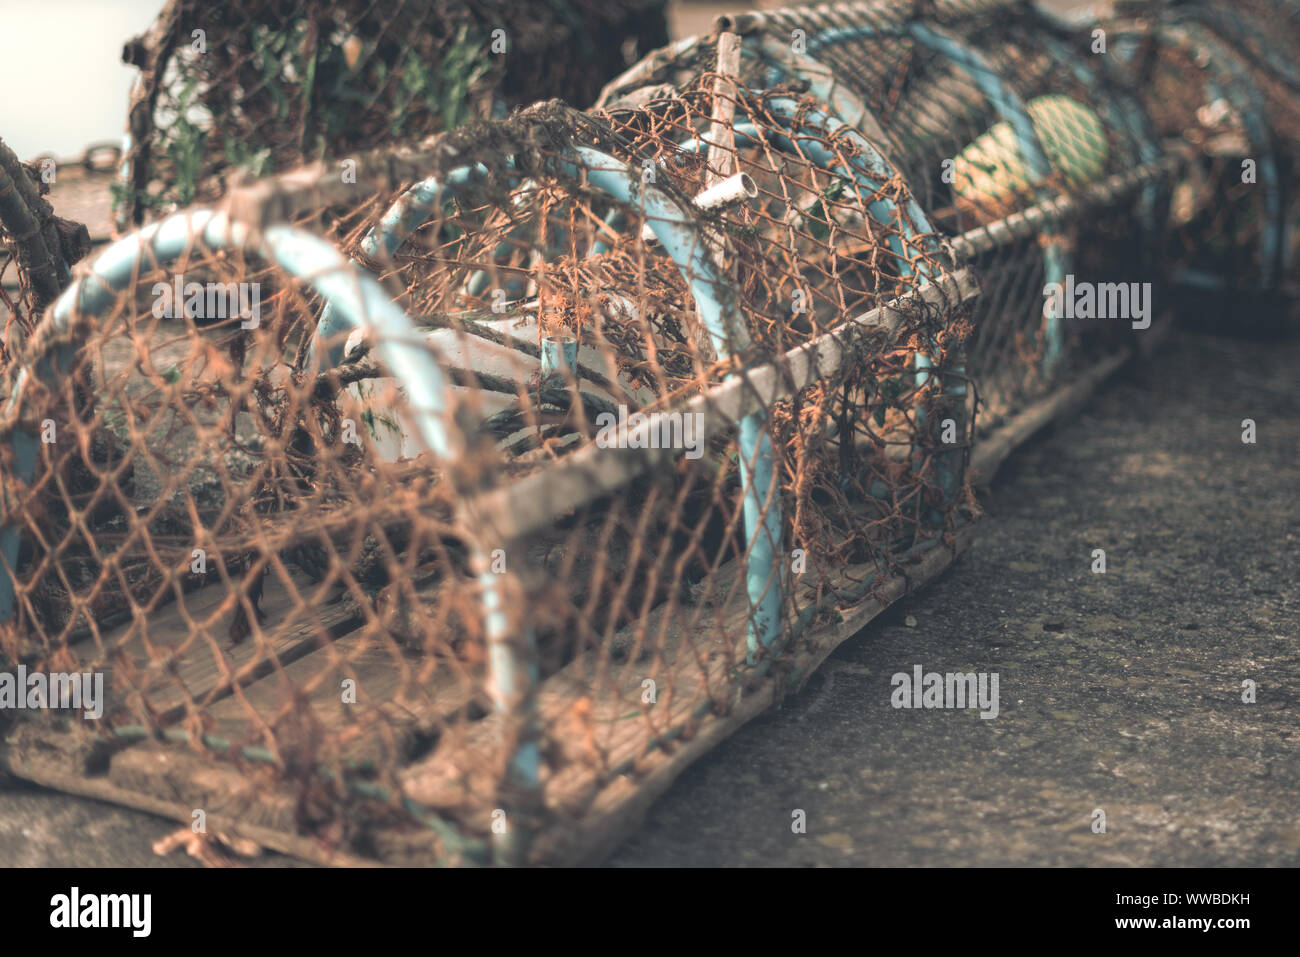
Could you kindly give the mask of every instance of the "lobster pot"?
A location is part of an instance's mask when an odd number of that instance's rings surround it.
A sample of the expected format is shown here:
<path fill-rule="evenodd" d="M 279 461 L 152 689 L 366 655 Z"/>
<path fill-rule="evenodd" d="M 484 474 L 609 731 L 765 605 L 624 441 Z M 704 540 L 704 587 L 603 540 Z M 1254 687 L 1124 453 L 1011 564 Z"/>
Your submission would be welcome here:
<path fill-rule="evenodd" d="M 23 276 L 22 314 L 1 364 L 0 651 L 7 665 L 104 678 L 98 721 L 35 708 L 4 729 L 8 769 L 34 781 L 175 815 L 205 807 L 210 825 L 319 862 L 565 863 L 597 857 L 686 763 L 802 682 L 833 648 L 908 590 L 938 575 L 969 544 L 977 511 L 971 482 L 1142 346 L 1176 289 L 1286 293 L 1288 131 L 1265 124 L 1261 104 L 1284 99 L 1288 75 L 1265 42 L 1269 11 L 1253 2 L 1239 18 L 1194 3 L 1104 24 L 1105 54 L 1091 25 L 1068 27 L 1020 3 L 900 1 L 756 11 L 722 18 L 715 36 L 682 40 L 629 67 L 585 113 L 551 100 L 493 119 L 490 107 L 422 114 L 386 64 L 457 50 L 446 31 L 420 32 L 424 6 L 372 4 L 354 23 L 240 28 L 296 92 L 218 70 L 190 88 L 210 100 L 244 90 L 244 103 L 211 111 L 271 159 L 354 145 L 315 105 L 352 104 L 330 77 L 365 78 L 364 136 L 437 135 L 422 144 L 347 157 L 236 185 L 219 208 L 185 207 L 127 235 L 73 275 L 50 256 L 60 239 L 31 189 L 0 187 L 0 216 Z M 223 26 L 202 70 L 249 68 Z M 178 189 L 182 167 L 158 173 L 138 161 L 175 152 L 143 137 L 134 170 Z M 205 177 L 230 161 L 211 138 L 196 140 Z M 480 102 L 467 66 L 457 102 Z M 314 49 L 315 74 L 292 59 Z"/>
<path fill-rule="evenodd" d="M 456 516 L 456 496 L 441 471 L 376 457 L 366 412 L 339 400 L 341 380 L 324 377 L 309 348 L 324 294 L 380 326 L 401 316 L 375 284 L 359 290 L 354 269 L 325 240 L 272 228 L 261 246 L 223 216 L 203 211 L 180 214 L 116 244 L 95 261 L 94 274 L 69 290 L 30 343 L 28 372 L 7 369 L 6 390 L 21 410 L 6 439 L 16 452 L 5 478 L 4 548 L 8 579 L 3 657 L 40 670 L 103 676 L 100 721 L 56 710 L 25 712 L 14 738 L 57 732 L 72 774 L 95 754 L 107 793 L 158 796 L 167 790 L 156 775 L 186 774 L 187 761 L 216 760 L 212 811 L 292 834 L 313 834 L 339 848 L 365 838 L 376 814 L 356 807 L 363 785 L 397 792 L 393 774 L 417 741 L 450 730 L 483 705 L 484 631 L 478 603 L 471 549 Z M 374 347 L 380 360 L 436 371 L 418 338 L 389 327 L 389 338 L 405 343 L 405 359 L 382 341 Z M 265 786 L 278 795 L 260 803 L 250 795 Z"/>
<path fill-rule="evenodd" d="M 4 655 L 42 669 L 105 674 L 104 719 L 94 724 L 41 714 L 14 732 L 19 752 L 49 738 L 99 768 L 113 794 L 129 803 L 215 767 L 213 810 L 267 829 L 269 842 L 398 860 L 558 860 L 573 856 L 611 788 L 652 769 L 646 760 L 820 644 L 844 605 L 870 603 L 906 563 L 951 549 L 965 530 L 964 466 L 974 405 L 959 369 L 974 283 L 953 261 L 894 168 L 850 126 L 787 95 L 758 95 L 738 84 L 719 96 L 701 86 L 633 108 L 585 115 L 551 104 L 443 136 L 414 186 L 337 184 L 235 197 L 234 215 L 194 209 L 169 216 L 107 249 L 30 336 L 28 362 L 6 370 L 21 415 L 8 424 L 17 453 L 0 534 L 12 568 Z M 727 96 L 736 119 L 730 141 L 708 150 L 715 103 Z"/>
<path fill-rule="evenodd" d="M 1189 162 L 1172 193 L 1165 255 L 1176 292 L 1195 314 L 1214 317 L 1213 324 L 1249 329 L 1272 326 L 1290 307 L 1281 293 L 1296 259 L 1290 223 L 1294 217 L 1295 101 L 1284 92 L 1294 69 L 1280 41 L 1286 32 L 1264 36 L 1264 4 L 1243 10 L 1220 4 L 1188 4 L 1153 20 L 1117 21 L 1109 31 L 1113 48 L 1134 89 L 1142 96 L 1161 136 L 1189 151 Z"/>
<path fill-rule="evenodd" d="M 339 156 L 396 141 L 415 141 L 473 119 L 505 114 L 511 107 L 557 96 L 581 106 L 594 99 L 602 79 L 625 67 L 628 58 L 667 40 L 663 0 L 623 0 L 534 5 L 525 11 L 503 1 L 431 4 L 412 0 L 347 1 L 325 4 L 263 0 L 214 4 L 168 0 L 148 31 L 125 45 L 124 60 L 140 70 L 130 98 L 127 142 L 116 206 L 119 229 L 194 202 L 210 202 L 224 193 L 226 176 L 237 167 L 254 176 L 284 170 L 310 159 Z"/>
<path fill-rule="evenodd" d="M 880 149 L 916 198 L 928 222 L 981 277 L 982 295 L 973 303 L 966 369 L 979 387 L 980 428 L 990 432 L 1066 378 L 1128 348 L 1138 327 L 1147 327 L 1164 286 L 1159 260 L 1169 167 L 1152 121 L 1113 61 L 1089 53 L 1090 34 L 1067 29 L 1023 5 L 968 2 L 937 4 L 922 17 L 904 5 L 870 4 L 801 7 L 722 17 L 718 26 L 743 34 L 741 77 L 753 87 L 793 84 L 857 126 Z M 679 87 L 712 69 L 717 42 L 686 40 L 648 59 L 605 88 L 601 104 L 633 103 L 669 83 Z M 1074 309 L 1073 289 L 1101 289 L 1102 308 Z"/>
<path fill-rule="evenodd" d="M 1036 138 L 1051 171 L 1046 181 L 1035 186 L 1040 203 L 1054 203 L 1067 196 L 1079 205 L 1053 223 L 1045 223 L 1038 237 L 1046 284 L 1062 287 L 1063 298 L 1075 290 L 1074 302 L 1061 302 L 1064 315 L 1054 322 L 1049 315 L 1043 341 L 1047 377 L 1067 378 L 1132 345 L 1150 326 L 1158 309 L 1167 308 L 1167 285 L 1160 253 L 1169 192 L 1166 182 L 1169 170 L 1154 123 L 1113 59 L 1105 54 L 1091 31 L 1062 29 L 1028 7 L 1000 14 L 996 20 L 959 24 L 953 28 L 1000 75 L 1024 106 L 1035 136 L 1017 144 L 1021 154 L 1033 153 Z M 996 355 L 995 344 L 984 354 L 974 345 L 972 364 L 986 373 L 1015 366 Z"/>

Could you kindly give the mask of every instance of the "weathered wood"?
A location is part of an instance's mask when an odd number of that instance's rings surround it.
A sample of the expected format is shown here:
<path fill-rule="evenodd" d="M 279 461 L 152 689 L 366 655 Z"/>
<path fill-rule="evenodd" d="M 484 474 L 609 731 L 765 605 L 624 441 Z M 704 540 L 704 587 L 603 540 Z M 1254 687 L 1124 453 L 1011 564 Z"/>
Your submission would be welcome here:
<path fill-rule="evenodd" d="M 204 711 L 214 733 L 238 742 L 256 736 L 258 720 L 269 729 L 302 719 L 302 709 L 308 708 L 321 736 L 337 742 L 341 753 L 346 759 L 394 763 L 403 760 L 417 734 L 434 734 L 447 724 L 470 718 L 470 707 L 480 695 L 484 679 L 481 667 L 449 658 L 439 658 L 432 676 L 416 675 L 427 667 L 420 662 L 402 658 L 395 642 L 363 629 L 341 637 L 325 647 L 305 655 L 213 704 Z M 343 702 L 342 683 L 345 678 L 355 680 L 356 704 Z M 429 591 L 419 589 L 416 596 L 422 601 L 431 598 Z"/>
<path fill-rule="evenodd" d="M 28 177 L 25 167 L 12 151 L 0 139 L 0 223 L 14 242 L 20 262 L 31 282 L 34 296 L 33 309 L 37 315 L 60 294 L 62 286 L 58 265 L 61 255 L 51 207 L 38 193 Z"/>
<path fill-rule="evenodd" d="M 252 637 L 233 645 L 227 635 L 240 601 L 237 593 L 214 583 L 160 609 L 138 622 L 132 621 L 106 635 L 102 646 L 110 651 L 105 659 L 96 643 L 84 642 L 67 649 L 74 668 L 101 670 L 105 676 L 106 715 L 117 717 L 146 705 L 159 724 L 169 724 L 184 716 L 189 699 L 202 707 L 229 693 L 234 684 L 247 684 L 272 671 L 276 659 L 282 666 L 362 624 L 363 609 L 348 596 L 332 604 L 319 604 L 320 588 L 304 572 L 289 566 L 292 591 L 273 573 L 267 575 L 260 604 L 265 619 L 260 627 L 265 639 L 264 645 Z M 302 620 L 288 628 L 284 624 L 295 614 Z"/>
<path fill-rule="evenodd" d="M 209 832 L 221 832 L 249 839 L 260 846 L 325 866 L 376 866 L 379 862 L 337 850 L 288 829 L 263 823 L 288 820 L 280 810 L 291 798 L 285 794 L 271 795 L 269 789 L 260 790 L 258 798 L 266 808 L 276 808 L 250 817 L 246 808 L 233 804 L 229 795 L 237 795 L 248 782 L 234 767 L 216 767 L 195 755 L 169 749 L 160 761 L 157 754 L 134 749 L 127 760 L 157 765 L 151 773 L 156 777 L 165 766 L 174 790 L 160 795 L 155 786 L 132 787 L 132 769 L 120 770 L 118 779 L 90 774 L 71 756 L 61 752 L 62 735 L 33 727 L 14 732 L 0 749 L 0 764 L 18 777 L 55 790 L 136 809 L 191 825 L 193 809 L 203 807 Z"/>
<path fill-rule="evenodd" d="M 718 35 L 716 73 L 713 88 L 713 106 L 711 118 L 706 186 L 712 186 L 728 177 L 732 171 L 735 139 L 733 125 L 737 79 L 739 72 L 741 48 L 741 38 L 737 34 L 724 31 Z"/>

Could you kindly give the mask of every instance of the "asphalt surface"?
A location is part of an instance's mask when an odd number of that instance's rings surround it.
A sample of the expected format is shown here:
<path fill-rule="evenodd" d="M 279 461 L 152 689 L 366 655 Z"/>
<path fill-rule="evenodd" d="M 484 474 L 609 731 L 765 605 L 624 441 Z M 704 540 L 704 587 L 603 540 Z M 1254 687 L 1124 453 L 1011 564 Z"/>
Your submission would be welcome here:
<path fill-rule="evenodd" d="M 1181 334 L 1148 365 L 1121 373 L 1076 414 L 1010 457 L 988 501 L 983 533 L 953 570 L 850 640 L 780 709 L 751 723 L 685 773 L 609 863 L 615 866 L 1077 865 L 1300 865 L 1300 504 L 1300 400 L 1295 396 L 1300 342 L 1260 343 Z M 199 866 L 182 853 L 157 858 L 150 845 L 178 827 L 169 820 L 0 781 L 0 864 L 83 866 Z M 973 709 L 895 709 L 891 676 L 924 671 L 998 674 L 999 715 L 986 721 Z M 1242 444 L 1242 419 L 1256 421 L 1257 444 Z M 1106 574 L 1092 572 L 1096 548 L 1106 550 Z M 1256 682 L 1256 702 L 1243 703 L 1243 680 Z M 257 861 L 270 867 L 294 862 L 269 854 Z M 1105 833 L 1094 832 L 1098 810 L 1105 813 Z M 805 833 L 793 832 L 799 810 Z"/>

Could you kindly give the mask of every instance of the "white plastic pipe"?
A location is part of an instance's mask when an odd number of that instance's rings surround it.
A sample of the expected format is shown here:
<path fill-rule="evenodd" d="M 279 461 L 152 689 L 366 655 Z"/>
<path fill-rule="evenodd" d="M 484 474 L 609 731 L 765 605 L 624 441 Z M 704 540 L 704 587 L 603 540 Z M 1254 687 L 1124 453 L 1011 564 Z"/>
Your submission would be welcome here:
<path fill-rule="evenodd" d="M 696 207 L 702 210 L 709 210 L 734 204 L 745 199 L 752 199 L 758 195 L 757 186 L 749 174 L 741 172 L 722 180 L 698 194 L 693 201 Z"/>
<path fill-rule="evenodd" d="M 733 175 L 702 191 L 693 198 L 693 206 L 703 211 L 727 207 L 749 199 L 755 198 L 758 194 L 757 185 L 749 174 L 741 172 Z M 648 222 L 642 229 L 642 240 L 649 244 L 657 241 L 650 224 Z"/>

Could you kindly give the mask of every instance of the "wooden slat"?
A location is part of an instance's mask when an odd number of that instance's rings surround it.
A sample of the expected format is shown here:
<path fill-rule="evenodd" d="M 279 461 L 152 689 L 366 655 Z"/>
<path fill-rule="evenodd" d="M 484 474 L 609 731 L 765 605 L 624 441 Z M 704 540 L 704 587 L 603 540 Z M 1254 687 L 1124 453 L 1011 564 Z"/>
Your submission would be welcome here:
<path fill-rule="evenodd" d="M 0 747 L 0 766 L 28 781 L 63 792 L 130 807 L 191 825 L 193 809 L 203 808 L 209 833 L 221 832 L 246 838 L 261 846 L 326 866 L 373 866 L 378 862 L 333 849 L 320 841 L 297 834 L 292 822 L 293 796 L 272 787 L 262 787 L 252 807 L 244 799 L 249 780 L 234 767 L 218 767 L 194 754 L 173 749 L 165 753 L 134 749 L 116 757 L 117 777 L 89 774 L 76 750 L 67 750 L 69 736 L 32 726 L 16 729 Z M 133 776 L 140 765 L 149 765 L 150 786 L 138 787 Z M 161 794 L 155 782 L 164 778 L 170 782 L 169 791 Z"/>
<path fill-rule="evenodd" d="M 303 709 L 310 708 L 312 720 L 324 739 L 338 741 L 343 756 L 351 760 L 393 761 L 406 754 L 418 733 L 435 733 L 446 724 L 467 719 L 485 681 L 481 668 L 441 658 L 431 678 L 417 677 L 424 663 L 403 659 L 390 642 L 358 630 L 304 656 L 205 709 L 205 718 L 213 733 L 234 741 L 256 739 L 257 727 L 253 714 L 272 728 L 303 718 Z M 356 703 L 343 702 L 342 682 L 346 677 L 356 681 Z"/>
<path fill-rule="evenodd" d="M 246 684 L 270 672 L 274 658 L 285 665 L 329 640 L 361 625 L 365 615 L 356 602 L 347 597 L 333 603 L 324 603 L 320 588 L 304 573 L 290 565 L 288 586 L 274 572 L 267 575 L 260 607 L 266 616 L 260 627 L 266 638 L 262 649 L 253 635 L 236 644 L 227 636 L 239 599 L 217 582 L 159 609 L 142 623 L 131 622 L 104 636 L 104 647 L 109 650 L 106 662 L 96 644 L 85 641 L 68 649 L 76 665 L 105 672 L 106 715 L 121 717 L 133 702 L 146 701 L 160 724 L 172 723 L 185 713 L 187 699 L 206 704 L 229 693 L 233 684 Z"/>

